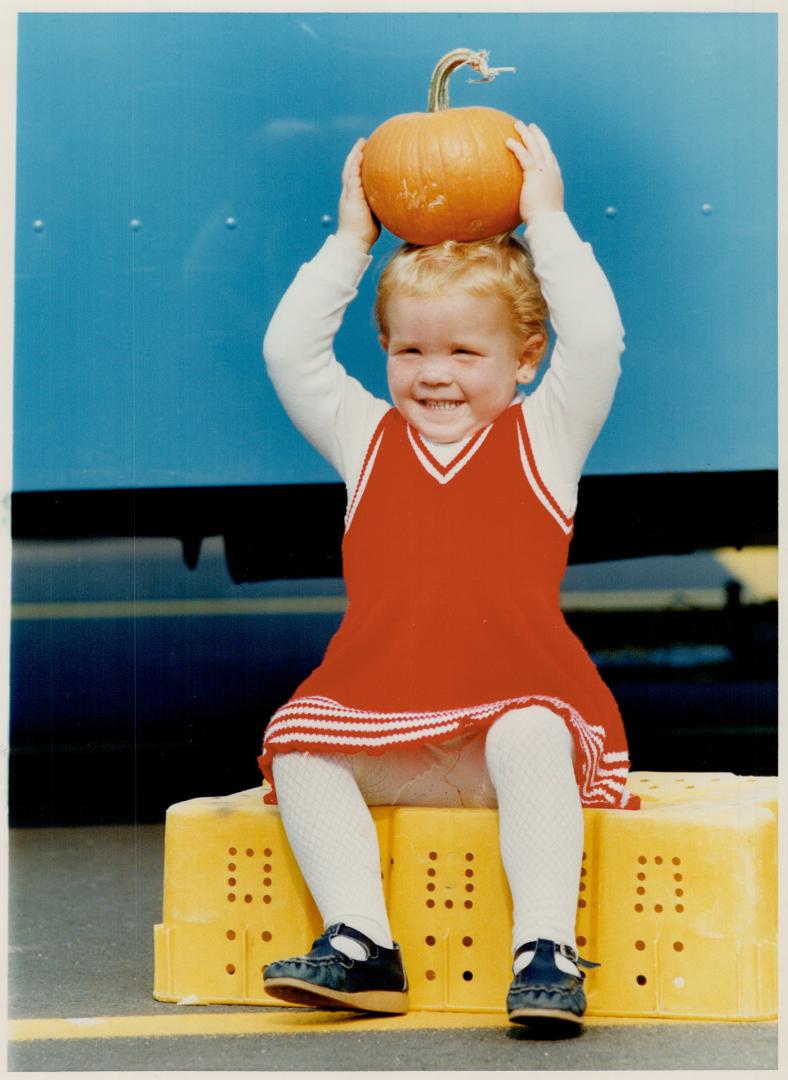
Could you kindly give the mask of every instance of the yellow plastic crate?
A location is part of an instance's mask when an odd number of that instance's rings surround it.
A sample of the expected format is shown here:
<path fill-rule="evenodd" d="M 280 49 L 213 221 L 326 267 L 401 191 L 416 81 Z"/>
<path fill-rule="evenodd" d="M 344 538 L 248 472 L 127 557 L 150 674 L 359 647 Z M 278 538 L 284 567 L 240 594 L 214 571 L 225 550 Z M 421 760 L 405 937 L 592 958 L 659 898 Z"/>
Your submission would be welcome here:
<path fill-rule="evenodd" d="M 604 964 L 587 975 L 588 1015 L 743 1020 L 769 1019 L 776 1015 L 777 983 L 776 926 L 776 784 L 772 778 L 745 778 L 727 774 L 632 773 L 629 787 L 644 799 L 641 811 L 585 810 L 585 840 L 576 929 L 582 954 Z M 276 808 L 263 806 L 261 788 L 225 797 L 196 799 L 172 806 L 167 813 L 163 921 L 155 929 L 155 997 L 162 1001 L 282 1005 L 263 993 L 261 970 L 268 961 L 303 952 L 321 931 L 321 921 L 290 852 Z M 395 938 L 401 943 L 409 978 L 412 1009 L 502 1012 L 510 979 L 511 901 L 498 850 L 497 811 L 373 807 L 381 848 L 382 876 Z"/>

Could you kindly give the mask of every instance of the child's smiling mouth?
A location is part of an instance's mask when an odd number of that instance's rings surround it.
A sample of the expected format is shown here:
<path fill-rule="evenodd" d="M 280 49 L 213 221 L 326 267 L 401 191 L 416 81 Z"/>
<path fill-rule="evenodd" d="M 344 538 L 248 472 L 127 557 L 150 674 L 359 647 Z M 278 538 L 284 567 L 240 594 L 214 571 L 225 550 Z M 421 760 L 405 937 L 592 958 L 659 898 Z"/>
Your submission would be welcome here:
<path fill-rule="evenodd" d="M 420 399 L 419 404 L 423 407 L 430 410 L 445 411 L 451 411 L 465 403 L 461 400 L 447 399 Z"/>

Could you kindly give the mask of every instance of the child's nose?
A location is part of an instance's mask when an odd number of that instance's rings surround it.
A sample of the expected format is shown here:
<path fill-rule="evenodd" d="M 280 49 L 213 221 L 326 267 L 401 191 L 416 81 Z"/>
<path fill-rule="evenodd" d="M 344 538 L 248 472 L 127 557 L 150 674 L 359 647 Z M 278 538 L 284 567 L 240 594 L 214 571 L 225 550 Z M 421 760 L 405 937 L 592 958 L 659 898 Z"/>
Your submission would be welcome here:
<path fill-rule="evenodd" d="M 440 357 L 425 357 L 421 366 L 419 374 L 421 382 L 432 385 L 437 384 L 446 384 L 452 380 L 452 376 L 449 363 L 446 358 Z"/>

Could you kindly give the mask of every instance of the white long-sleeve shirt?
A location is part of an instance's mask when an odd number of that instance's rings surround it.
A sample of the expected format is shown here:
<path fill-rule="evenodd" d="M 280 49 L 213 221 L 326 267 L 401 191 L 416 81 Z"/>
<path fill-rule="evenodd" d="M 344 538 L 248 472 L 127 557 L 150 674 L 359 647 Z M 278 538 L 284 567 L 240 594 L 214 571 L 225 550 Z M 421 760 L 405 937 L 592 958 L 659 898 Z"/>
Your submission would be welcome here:
<path fill-rule="evenodd" d="M 531 394 L 517 394 L 517 406 L 523 409 L 537 468 L 545 484 L 567 518 L 574 514 L 581 469 L 610 409 L 619 376 L 624 332 L 611 288 L 588 243 L 582 242 L 565 212 L 544 211 L 533 217 L 525 233 L 549 312 L 556 339 L 546 374 Z M 371 394 L 337 361 L 332 347 L 348 304 L 356 297 L 360 280 L 373 259 L 336 236 L 330 236 L 313 259 L 301 267 L 277 307 L 264 339 L 263 351 L 270 378 L 291 420 L 312 445 L 337 469 L 352 497 L 372 433 L 391 404 Z M 454 458 L 467 440 L 449 444 L 428 443 L 431 452 L 443 465 Z"/>

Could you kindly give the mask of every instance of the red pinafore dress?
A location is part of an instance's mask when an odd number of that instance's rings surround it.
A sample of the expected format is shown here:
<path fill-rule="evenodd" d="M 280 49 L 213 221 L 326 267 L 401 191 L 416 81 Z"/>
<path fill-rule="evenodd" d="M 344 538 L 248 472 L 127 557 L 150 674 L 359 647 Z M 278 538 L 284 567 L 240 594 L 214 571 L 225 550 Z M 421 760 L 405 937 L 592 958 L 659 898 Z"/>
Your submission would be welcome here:
<path fill-rule="evenodd" d="M 575 744 L 575 769 L 582 805 L 636 809 L 640 800 L 625 791 L 629 762 L 625 733 L 616 702 L 578 638 L 569 630 L 559 607 L 560 584 L 565 571 L 572 526 L 542 482 L 534 460 L 522 407 L 517 403 L 473 437 L 447 466 L 436 461 L 418 434 L 394 408 L 385 414 L 371 439 L 356 490 L 348 508 L 342 554 L 349 606 L 322 662 L 268 722 L 259 765 L 271 784 L 273 754 L 294 751 L 382 754 L 389 749 L 446 741 L 470 730 L 489 727 L 502 713 L 532 705 L 546 706 L 565 722 Z M 274 790 L 264 800 L 275 802 Z"/>

